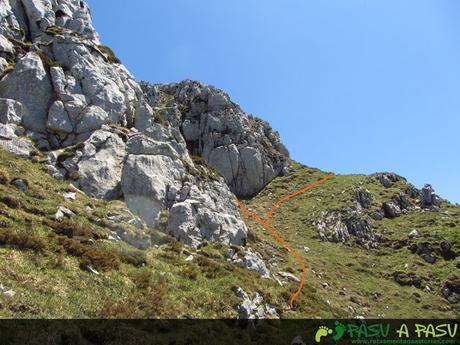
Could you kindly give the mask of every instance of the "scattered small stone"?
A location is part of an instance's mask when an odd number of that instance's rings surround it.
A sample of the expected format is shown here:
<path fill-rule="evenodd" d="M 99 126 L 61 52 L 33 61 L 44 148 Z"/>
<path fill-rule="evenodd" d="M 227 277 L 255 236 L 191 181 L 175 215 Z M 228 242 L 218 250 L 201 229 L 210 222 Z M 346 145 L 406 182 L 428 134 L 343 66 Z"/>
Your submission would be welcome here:
<path fill-rule="evenodd" d="M 189 255 L 185 260 L 186 262 L 190 262 L 193 261 L 194 257 L 193 255 Z"/>
<path fill-rule="evenodd" d="M 311 249 L 310 248 L 305 246 L 304 249 L 304 250 L 306 253 L 310 252 Z"/>
<path fill-rule="evenodd" d="M 15 179 L 10 183 L 19 190 L 23 192 L 25 192 L 27 191 L 29 187 L 29 183 L 26 180 L 22 179 Z"/>
<path fill-rule="evenodd" d="M 415 229 L 411 231 L 408 236 L 410 237 L 408 238 L 418 238 L 420 237 L 420 233 Z"/>
<path fill-rule="evenodd" d="M 258 273 L 262 278 L 267 278 L 270 276 L 270 272 L 267 267 L 262 257 L 259 253 L 255 251 L 251 248 L 249 248 L 244 252 L 238 253 L 231 258 L 233 262 L 250 271 Z"/>
<path fill-rule="evenodd" d="M 299 283 L 300 281 L 301 280 L 292 274 L 287 272 L 278 272 L 279 275 L 284 278 L 291 281 Z"/>
<path fill-rule="evenodd" d="M 64 193 L 63 196 L 66 200 L 76 200 L 76 193 L 74 192 L 67 192 L 69 193 Z"/>
<path fill-rule="evenodd" d="M 86 271 L 90 273 L 95 275 L 99 275 L 99 272 L 96 270 L 90 265 L 83 265 L 81 268 Z"/>
<path fill-rule="evenodd" d="M 75 213 L 68 209 L 62 206 L 60 206 L 57 211 L 54 217 L 57 220 L 59 220 L 65 217 L 71 218 L 71 217 L 75 216 Z"/>
<path fill-rule="evenodd" d="M 436 262 L 436 258 L 432 253 L 428 253 L 423 255 L 422 256 L 422 257 L 426 262 L 430 264 L 434 264 Z"/>
<path fill-rule="evenodd" d="M 350 305 L 347 307 L 349 312 L 352 314 L 357 314 L 357 312 L 355 308 L 352 306 Z"/>
<path fill-rule="evenodd" d="M 329 284 L 325 282 L 322 284 L 323 288 L 327 289 L 329 286 Z"/>
<path fill-rule="evenodd" d="M 121 239 L 117 236 L 119 235 L 115 235 L 114 237 L 113 233 L 111 234 L 109 234 L 107 238 L 109 241 L 114 242 L 119 242 L 120 240 Z"/>
<path fill-rule="evenodd" d="M 3 295 L 9 298 L 11 298 L 15 296 L 16 294 L 16 292 L 12 290 L 8 290 L 8 291 L 3 292 Z"/>

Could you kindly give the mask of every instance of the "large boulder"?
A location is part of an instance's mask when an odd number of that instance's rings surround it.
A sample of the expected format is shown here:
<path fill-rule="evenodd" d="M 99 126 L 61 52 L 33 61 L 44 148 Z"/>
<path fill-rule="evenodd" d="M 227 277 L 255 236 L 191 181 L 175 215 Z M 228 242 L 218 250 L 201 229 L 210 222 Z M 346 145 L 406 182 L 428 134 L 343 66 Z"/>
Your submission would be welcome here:
<path fill-rule="evenodd" d="M 0 97 L 12 99 L 19 101 L 23 106 L 23 124 L 25 128 L 37 132 L 46 132 L 46 124 L 49 106 L 53 96 L 51 83 L 40 56 L 34 52 L 30 52 L 19 60 L 14 70 L 3 78 L 0 82 Z"/>
<path fill-rule="evenodd" d="M 67 159 L 62 164 L 67 170 L 68 176 L 75 178 L 74 183 L 87 194 L 93 197 L 108 199 L 116 199 L 121 197 L 121 186 L 120 184 L 122 173 L 123 162 L 126 155 L 126 145 L 118 135 L 107 130 L 98 130 L 81 146 L 83 147 L 75 152 L 75 156 Z"/>
<path fill-rule="evenodd" d="M 204 240 L 212 242 L 218 242 L 230 244 L 244 245 L 246 237 L 246 228 L 243 222 L 235 216 L 231 215 L 214 212 L 199 202 L 192 200 L 187 200 L 184 202 L 175 204 L 171 209 L 168 225 L 168 229 L 171 234 L 179 240 L 191 246 L 195 247 L 202 243 Z"/>
<path fill-rule="evenodd" d="M 141 217 L 148 225 L 152 227 L 156 225 L 161 213 L 167 206 L 167 198 L 168 190 L 172 188 L 179 190 L 181 189 L 180 180 L 182 175 L 185 174 L 185 170 L 180 161 L 176 161 L 167 156 L 161 155 L 135 155 L 131 154 L 127 158 L 123 168 L 122 179 L 122 190 L 126 201 L 130 209 Z"/>

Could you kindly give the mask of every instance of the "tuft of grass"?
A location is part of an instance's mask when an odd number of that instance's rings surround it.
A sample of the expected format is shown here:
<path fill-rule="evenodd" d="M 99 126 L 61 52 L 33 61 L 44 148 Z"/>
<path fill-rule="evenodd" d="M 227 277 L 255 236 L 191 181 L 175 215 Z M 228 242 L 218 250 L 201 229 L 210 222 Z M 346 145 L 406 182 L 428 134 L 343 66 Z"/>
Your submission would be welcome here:
<path fill-rule="evenodd" d="M 103 45 L 99 45 L 98 48 L 104 55 L 109 62 L 115 64 L 121 64 L 121 60 L 118 58 L 116 56 L 112 49 L 107 46 Z"/>

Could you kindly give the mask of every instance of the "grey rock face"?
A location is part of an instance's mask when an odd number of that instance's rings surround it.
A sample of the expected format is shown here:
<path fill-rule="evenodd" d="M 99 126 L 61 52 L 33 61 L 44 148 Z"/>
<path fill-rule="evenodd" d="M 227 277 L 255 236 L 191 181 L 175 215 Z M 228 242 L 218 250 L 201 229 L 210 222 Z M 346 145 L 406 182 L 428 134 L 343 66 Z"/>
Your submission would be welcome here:
<path fill-rule="evenodd" d="M 22 120 L 23 111 L 23 107 L 21 103 L 11 99 L 0 98 L 0 123 L 5 124 L 11 124 L 20 125 Z"/>
<path fill-rule="evenodd" d="M 126 146 L 119 136 L 107 130 L 100 130 L 95 132 L 85 143 L 81 149 L 77 150 L 74 157 L 68 159 L 62 163 L 67 170 L 69 176 L 77 175 L 75 184 L 88 195 L 98 198 L 115 199 L 121 196 L 121 190 L 120 185 L 123 162 L 126 155 Z"/>
<path fill-rule="evenodd" d="M 355 212 L 345 221 L 349 234 L 355 236 L 356 240 L 356 243 L 368 249 L 376 248 L 381 239 L 379 235 L 374 231 L 371 221 L 366 217 L 357 212 Z"/>
<path fill-rule="evenodd" d="M 49 110 L 48 118 L 46 126 L 50 132 L 65 133 L 72 133 L 73 130 L 73 126 L 66 110 L 62 101 L 55 101 Z"/>
<path fill-rule="evenodd" d="M 89 9 L 83 0 L 24 0 L 4 2 L 0 7 L 0 63 L 2 70 L 6 69 L 11 58 L 16 60 L 16 65 L 0 82 L 0 108 L 1 112 L 0 145 L 18 154 L 28 155 L 33 146 L 30 141 L 17 136 L 22 125 L 41 150 L 57 150 L 67 148 L 62 159 L 51 160 L 48 169 L 58 179 L 68 179 L 90 196 L 109 199 L 124 197 L 130 209 L 151 226 L 156 226 L 160 212 L 170 212 L 167 231 L 185 243 L 196 246 L 204 240 L 240 244 L 245 244 L 247 230 L 241 218 L 230 189 L 242 196 L 254 195 L 282 171 L 286 164 L 288 154 L 277 135 L 267 123 L 251 117 L 230 101 L 228 95 L 210 86 L 188 81 L 178 84 L 163 85 L 143 90 L 126 69 L 102 46 L 92 25 Z M 15 49 L 12 38 L 24 42 L 24 49 Z M 225 180 L 215 174 L 205 163 L 218 168 Z M 172 104 L 161 104 L 166 93 Z M 200 162 L 190 155 L 201 156 L 205 162 Z M 26 37 L 33 44 L 25 44 Z"/>
<path fill-rule="evenodd" d="M 168 229 L 171 234 L 179 240 L 189 245 L 196 247 L 205 240 L 213 242 L 217 242 L 240 245 L 244 245 L 247 234 L 247 229 L 245 225 L 236 214 L 222 214 L 207 207 L 203 204 L 192 199 L 180 203 L 176 203 L 170 210 L 170 215 L 168 225 Z"/>
<path fill-rule="evenodd" d="M 194 81 L 185 81 L 178 84 L 168 84 L 156 85 L 142 84 L 144 92 L 152 107 L 156 107 L 161 100 L 161 95 L 171 95 L 175 103 L 179 105 L 179 117 L 176 110 L 167 111 L 164 118 L 174 126 L 179 126 L 191 154 L 200 156 L 208 163 L 219 171 L 225 179 L 231 190 L 241 197 L 253 196 L 284 170 L 288 157 L 288 152 L 280 142 L 278 134 L 265 122 L 246 114 L 241 108 L 230 100 L 227 94 L 220 90 Z"/>
<path fill-rule="evenodd" d="M 33 148 L 33 144 L 30 140 L 23 138 L 18 137 L 15 132 L 17 129 L 16 125 L 12 125 L 10 124 L 6 125 L 0 123 L 0 145 L 7 151 L 18 156 L 25 157 L 29 157 L 30 153 Z"/>
<path fill-rule="evenodd" d="M 167 192 L 169 188 L 174 187 L 179 190 L 181 186 L 179 184 L 181 174 L 185 173 L 184 167 L 178 162 L 166 156 L 154 155 L 129 155 L 123 168 L 122 179 L 122 188 L 125 199 L 130 209 L 136 213 L 151 226 L 155 226 L 162 210 L 166 209 L 166 202 Z"/>
<path fill-rule="evenodd" d="M 23 106 L 23 124 L 26 129 L 38 132 L 45 132 L 49 104 L 52 97 L 52 89 L 50 81 L 41 59 L 36 53 L 31 52 L 19 60 L 14 70 L 5 76 L 0 82 L 0 97 L 12 99 L 19 101 Z"/>

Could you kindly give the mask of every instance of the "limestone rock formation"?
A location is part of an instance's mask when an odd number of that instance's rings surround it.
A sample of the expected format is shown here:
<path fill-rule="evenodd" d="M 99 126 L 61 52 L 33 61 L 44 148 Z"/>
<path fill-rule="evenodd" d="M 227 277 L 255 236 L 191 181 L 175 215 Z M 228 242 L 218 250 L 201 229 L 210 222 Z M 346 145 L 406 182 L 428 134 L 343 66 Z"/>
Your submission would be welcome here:
<path fill-rule="evenodd" d="M 0 144 L 13 153 L 28 156 L 34 145 L 41 150 L 51 151 L 48 169 L 55 178 L 69 180 L 92 197 L 110 199 L 124 198 L 129 208 L 150 226 L 156 227 L 161 213 L 169 214 L 167 231 L 185 243 L 195 246 L 206 240 L 244 245 L 247 231 L 234 200 L 233 191 L 240 196 L 253 196 L 285 169 L 288 155 L 277 134 L 268 124 L 247 114 L 223 92 L 213 87 L 190 81 L 174 84 L 153 85 L 136 82 L 110 49 L 102 45 L 93 26 L 89 9 L 83 0 L 22 0 L 0 2 L 0 136 Z"/>
<path fill-rule="evenodd" d="M 286 167 L 288 152 L 280 140 L 278 133 L 271 129 L 269 124 L 246 113 L 222 91 L 199 82 L 188 80 L 178 84 L 171 84 L 151 85 L 143 82 L 142 86 L 152 108 L 159 112 L 166 121 L 179 128 L 192 155 L 200 156 L 223 175 L 231 190 L 241 197 L 248 197 L 256 194 L 275 177 L 281 174 Z"/>

